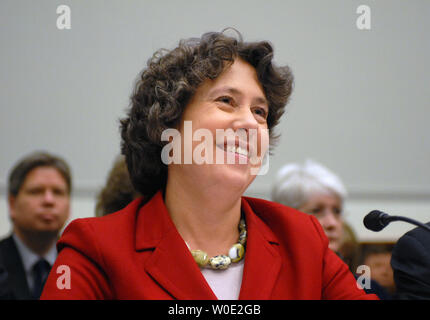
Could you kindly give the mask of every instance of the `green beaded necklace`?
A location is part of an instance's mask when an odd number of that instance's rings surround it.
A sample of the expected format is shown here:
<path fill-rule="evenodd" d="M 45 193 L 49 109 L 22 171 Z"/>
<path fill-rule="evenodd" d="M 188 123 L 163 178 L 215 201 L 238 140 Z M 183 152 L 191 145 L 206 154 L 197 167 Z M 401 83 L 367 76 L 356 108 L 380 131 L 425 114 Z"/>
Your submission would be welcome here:
<path fill-rule="evenodd" d="M 245 246 L 247 238 L 247 233 L 246 224 L 244 218 L 241 218 L 239 225 L 239 229 L 240 233 L 238 242 L 231 247 L 229 251 L 228 255 L 217 255 L 213 257 L 209 258 L 207 253 L 201 250 L 190 250 L 193 257 L 199 267 L 208 267 L 213 269 L 222 270 L 228 268 L 232 262 L 234 263 L 238 262 L 244 258 L 245 252 Z"/>

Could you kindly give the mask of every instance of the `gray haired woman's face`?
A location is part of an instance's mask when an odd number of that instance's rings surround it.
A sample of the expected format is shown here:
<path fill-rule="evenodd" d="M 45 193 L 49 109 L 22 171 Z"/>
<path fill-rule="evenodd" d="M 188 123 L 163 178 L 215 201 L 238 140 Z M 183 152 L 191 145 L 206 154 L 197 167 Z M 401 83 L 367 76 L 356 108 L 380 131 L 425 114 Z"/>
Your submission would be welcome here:
<path fill-rule="evenodd" d="M 311 195 L 306 202 L 301 206 L 298 209 L 303 212 L 314 215 L 318 220 L 323 228 L 329 240 L 329 248 L 334 251 L 338 251 L 341 244 L 343 233 L 342 205 L 342 199 L 335 194 L 321 193 Z"/>

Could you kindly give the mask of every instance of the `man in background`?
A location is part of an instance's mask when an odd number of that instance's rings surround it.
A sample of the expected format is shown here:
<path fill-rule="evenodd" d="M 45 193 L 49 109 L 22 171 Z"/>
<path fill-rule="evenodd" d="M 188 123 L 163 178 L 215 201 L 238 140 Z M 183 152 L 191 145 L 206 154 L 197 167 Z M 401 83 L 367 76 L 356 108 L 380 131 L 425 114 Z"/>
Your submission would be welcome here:
<path fill-rule="evenodd" d="M 393 244 L 378 244 L 375 243 L 371 244 L 362 244 L 361 247 L 362 255 L 361 264 L 369 266 L 371 273 L 371 278 L 381 285 L 387 292 L 391 296 L 391 300 L 395 295 L 396 291 L 396 287 L 394 281 L 393 274 L 393 270 L 390 264 L 392 253 Z"/>
<path fill-rule="evenodd" d="M 60 157 L 43 152 L 38 152 L 29 155 L 20 160 L 10 172 L 8 184 L 8 202 L 10 217 L 13 227 L 11 235 L 0 242 L 0 267 L 3 271 L 0 291 L 5 299 L 39 299 L 44 283 L 57 256 L 56 245 L 59 233 L 69 216 L 70 208 L 70 198 L 72 185 L 70 169 L 67 163 Z"/>

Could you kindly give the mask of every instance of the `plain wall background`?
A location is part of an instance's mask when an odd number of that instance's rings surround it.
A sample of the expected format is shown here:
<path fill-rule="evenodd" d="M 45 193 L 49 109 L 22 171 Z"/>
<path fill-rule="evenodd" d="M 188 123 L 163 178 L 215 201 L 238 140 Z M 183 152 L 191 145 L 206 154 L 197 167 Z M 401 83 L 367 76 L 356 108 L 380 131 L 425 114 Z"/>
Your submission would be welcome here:
<path fill-rule="evenodd" d="M 424 221 L 430 221 L 430 131 L 429 122 L 430 80 L 430 43 L 428 33 L 430 29 L 430 2 L 425 0 L 401 1 L 284 1 L 138 1 L 124 0 L 60 1 L 2 0 L 0 4 L 0 151 L 0 237 L 11 231 L 6 198 L 7 178 L 10 169 L 19 158 L 30 152 L 43 149 L 63 156 L 72 165 L 74 188 L 71 219 L 93 215 L 96 194 L 104 183 L 120 145 L 118 120 L 124 116 L 135 79 L 155 50 L 175 47 L 180 39 L 200 36 L 207 31 L 219 31 L 230 26 L 239 30 L 246 41 L 268 40 L 274 45 L 276 63 L 289 65 L 295 76 L 295 87 L 290 103 L 278 129 L 282 136 L 279 144 L 270 160 L 270 171 L 264 176 L 258 176 L 246 194 L 270 199 L 270 188 L 277 171 L 287 162 L 303 162 L 307 157 L 320 162 L 341 176 L 349 192 L 345 216 L 361 240 L 394 240 L 413 227 L 395 222 L 380 233 L 373 233 L 364 229 L 361 222 L 365 214 L 373 209 L 381 209 L 393 214 L 402 214 Z M 371 30 L 359 30 L 356 25 L 357 6 L 367 4 L 371 10 Z M 71 30 L 57 30 L 57 7 L 63 4 L 71 8 Z"/>

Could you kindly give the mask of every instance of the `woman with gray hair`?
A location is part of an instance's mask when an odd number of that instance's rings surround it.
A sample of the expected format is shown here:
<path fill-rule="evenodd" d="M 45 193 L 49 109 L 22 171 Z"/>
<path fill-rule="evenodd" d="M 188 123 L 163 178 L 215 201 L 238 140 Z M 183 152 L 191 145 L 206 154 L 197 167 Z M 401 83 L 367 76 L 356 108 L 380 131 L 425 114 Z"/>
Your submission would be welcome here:
<path fill-rule="evenodd" d="M 329 240 L 329 248 L 336 252 L 340 249 L 343 233 L 343 223 L 342 214 L 344 200 L 347 195 L 347 191 L 339 177 L 322 165 L 312 160 L 308 160 L 303 164 L 292 163 L 284 166 L 278 172 L 274 186 L 272 190 L 272 200 L 285 205 L 313 215 L 318 219 L 324 230 Z"/>

